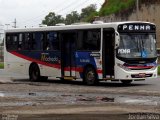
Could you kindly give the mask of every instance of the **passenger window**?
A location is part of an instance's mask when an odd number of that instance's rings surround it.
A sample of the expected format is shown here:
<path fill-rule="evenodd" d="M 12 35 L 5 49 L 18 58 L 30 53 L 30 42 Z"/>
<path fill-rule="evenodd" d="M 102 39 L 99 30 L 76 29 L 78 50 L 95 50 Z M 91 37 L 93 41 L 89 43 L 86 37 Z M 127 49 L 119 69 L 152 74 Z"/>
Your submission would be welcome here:
<path fill-rule="evenodd" d="M 78 40 L 77 42 L 78 50 L 88 50 L 99 51 L 100 49 L 100 44 L 101 36 L 100 38 L 101 34 L 100 29 L 95 29 L 97 30 L 87 30 L 79 31 L 78 34 Z"/>
<path fill-rule="evenodd" d="M 49 32 L 47 35 L 47 39 L 48 41 L 46 43 L 46 47 L 47 45 L 46 50 L 59 50 L 60 49 L 59 44 L 58 33 L 56 32 Z"/>
<path fill-rule="evenodd" d="M 18 46 L 18 35 L 16 34 L 8 34 L 6 35 L 7 39 L 6 40 L 7 50 L 17 50 Z"/>
<path fill-rule="evenodd" d="M 23 33 L 19 34 L 19 38 L 18 45 L 18 50 L 22 50 L 22 46 L 23 34 L 21 34 Z"/>

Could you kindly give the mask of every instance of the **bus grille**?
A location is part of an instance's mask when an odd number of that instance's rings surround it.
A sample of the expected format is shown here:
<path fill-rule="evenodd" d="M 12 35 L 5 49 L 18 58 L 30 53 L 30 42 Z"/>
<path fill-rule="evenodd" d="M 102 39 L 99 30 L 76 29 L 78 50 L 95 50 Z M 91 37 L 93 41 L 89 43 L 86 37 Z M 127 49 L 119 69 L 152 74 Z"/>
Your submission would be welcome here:
<path fill-rule="evenodd" d="M 152 77 L 154 75 L 152 74 L 146 74 L 143 76 L 139 74 L 132 74 L 131 77 L 134 78 L 141 78 Z"/>

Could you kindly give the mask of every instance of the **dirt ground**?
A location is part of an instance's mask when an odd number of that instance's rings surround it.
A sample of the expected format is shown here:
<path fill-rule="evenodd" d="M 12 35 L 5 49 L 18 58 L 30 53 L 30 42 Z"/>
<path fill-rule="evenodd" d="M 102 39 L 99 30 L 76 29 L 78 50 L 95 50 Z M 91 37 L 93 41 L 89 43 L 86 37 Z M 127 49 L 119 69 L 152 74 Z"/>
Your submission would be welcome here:
<path fill-rule="evenodd" d="M 67 120 L 99 120 L 117 120 L 140 119 L 153 119 L 160 120 L 160 93 L 157 91 L 149 91 L 142 89 L 145 84 L 133 84 L 128 86 L 124 86 L 119 83 L 102 83 L 97 86 L 85 86 L 80 82 L 70 81 L 66 82 L 58 81 L 35 82 L 31 82 L 27 79 L 22 80 L 18 79 L 14 79 L 6 82 L 0 82 L 0 112 L 1 114 L 0 119 L 5 120 Z"/>

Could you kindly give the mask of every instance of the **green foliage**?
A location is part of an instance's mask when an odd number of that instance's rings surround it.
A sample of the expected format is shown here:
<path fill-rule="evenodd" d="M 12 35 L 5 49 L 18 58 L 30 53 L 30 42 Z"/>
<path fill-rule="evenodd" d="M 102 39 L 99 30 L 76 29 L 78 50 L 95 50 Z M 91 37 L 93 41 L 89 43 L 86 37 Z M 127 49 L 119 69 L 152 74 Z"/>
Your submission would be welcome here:
<path fill-rule="evenodd" d="M 158 75 L 160 75 L 160 65 L 158 68 Z"/>
<path fill-rule="evenodd" d="M 58 23 L 73 24 L 71 23 L 82 22 L 89 22 L 93 21 L 95 16 L 104 16 L 112 14 L 117 13 L 120 11 L 125 10 L 129 8 L 134 5 L 135 5 L 135 0 L 107 0 L 103 6 L 98 13 L 97 10 L 96 12 L 97 8 L 95 4 L 92 4 L 88 6 L 85 8 L 83 8 L 81 14 L 77 14 L 79 13 L 77 11 L 73 11 L 65 16 L 67 17 L 65 18 L 64 19 L 61 15 L 57 15 L 53 12 L 50 12 L 45 18 L 42 22 L 42 24 L 45 24 L 49 26 L 54 25 Z"/>
<path fill-rule="evenodd" d="M 81 21 L 88 21 L 92 19 L 97 13 L 96 9 L 97 11 L 97 8 L 95 4 L 92 4 L 88 6 L 87 7 L 82 9 L 82 12 L 80 16 Z"/>
<path fill-rule="evenodd" d="M 77 11 L 75 11 L 71 12 L 71 13 L 66 15 L 65 24 L 70 24 L 75 23 L 80 21 L 80 16 Z"/>
<path fill-rule="evenodd" d="M 104 16 L 116 13 L 120 12 L 119 11 L 127 9 L 135 4 L 135 0 L 108 0 L 108 3 L 107 1 L 106 5 L 103 6 L 99 12 L 99 14 L 100 16 Z"/>
<path fill-rule="evenodd" d="M 93 21 L 96 16 L 99 16 L 98 12 L 94 12 L 92 13 L 87 17 L 83 19 L 83 21 L 88 22 L 89 22 Z"/>
<path fill-rule="evenodd" d="M 0 69 L 4 69 L 4 63 L 0 63 Z"/>
<path fill-rule="evenodd" d="M 88 6 L 87 7 L 82 9 L 82 13 L 80 14 L 79 15 L 77 11 L 73 11 L 65 16 L 67 17 L 65 18 L 64 19 L 61 15 L 57 15 L 53 12 L 50 12 L 45 18 L 42 22 L 42 24 L 45 24 L 49 26 L 53 26 L 57 24 L 58 23 L 72 24 L 73 23 L 80 22 L 80 21 L 82 22 L 91 21 L 94 16 L 98 15 L 98 12 L 95 10 L 97 9 L 95 4 L 92 4 Z"/>
<path fill-rule="evenodd" d="M 50 12 L 45 18 L 42 22 L 42 24 L 45 24 L 49 26 L 53 26 L 57 24 L 58 23 L 63 23 L 64 22 L 64 18 L 60 15 L 56 15 L 54 12 Z"/>

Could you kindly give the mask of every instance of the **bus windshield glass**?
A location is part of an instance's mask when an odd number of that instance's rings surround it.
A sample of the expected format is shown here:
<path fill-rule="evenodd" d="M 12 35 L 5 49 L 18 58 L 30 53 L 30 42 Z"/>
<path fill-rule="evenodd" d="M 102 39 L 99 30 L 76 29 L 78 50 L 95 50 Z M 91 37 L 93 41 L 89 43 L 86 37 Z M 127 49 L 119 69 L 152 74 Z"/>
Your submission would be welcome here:
<path fill-rule="evenodd" d="M 117 51 L 117 53 L 118 57 L 125 58 L 153 58 L 157 57 L 156 52 L 156 39 L 155 41 L 156 37 L 155 34 L 151 33 L 139 34 L 130 33 L 126 34 L 128 33 L 124 33 L 122 34 L 121 32 L 120 37 L 120 42 L 119 47 Z"/>

